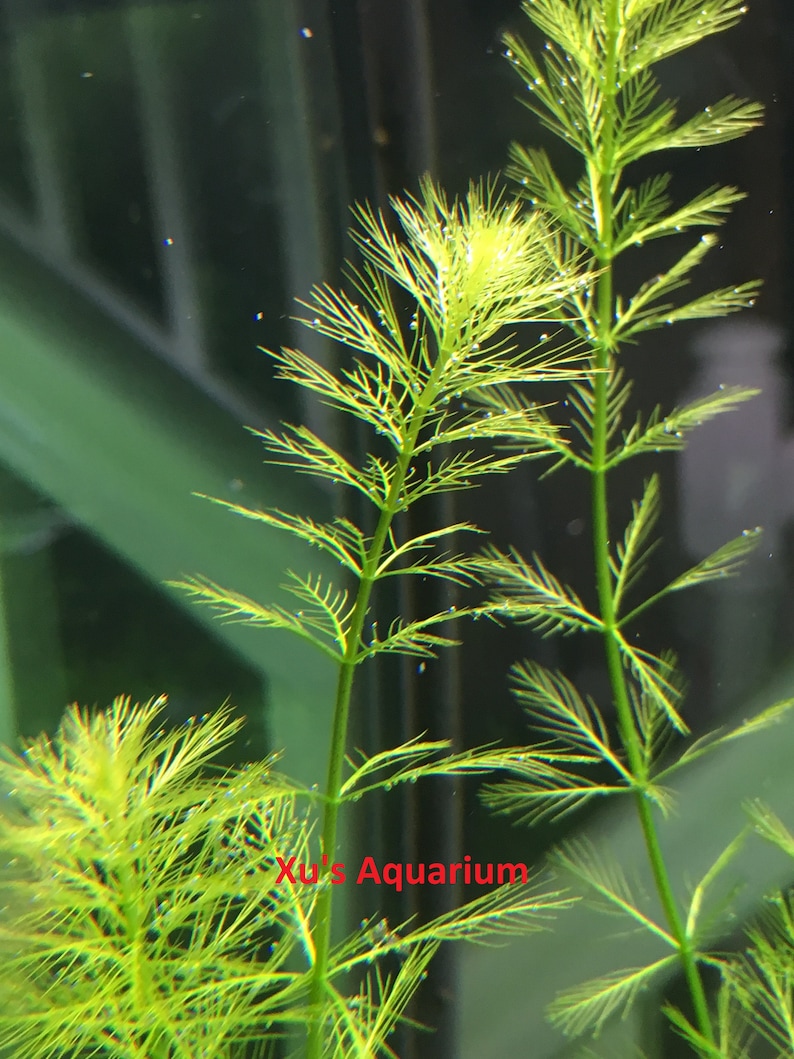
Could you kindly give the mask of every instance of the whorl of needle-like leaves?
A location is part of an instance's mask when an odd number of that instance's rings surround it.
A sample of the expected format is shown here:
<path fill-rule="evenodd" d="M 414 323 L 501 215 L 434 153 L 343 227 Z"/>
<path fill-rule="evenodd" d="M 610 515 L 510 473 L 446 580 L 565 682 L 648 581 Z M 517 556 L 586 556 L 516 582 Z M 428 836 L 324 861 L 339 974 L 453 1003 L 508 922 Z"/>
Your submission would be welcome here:
<path fill-rule="evenodd" d="M 531 205 L 546 212 L 581 250 L 603 266 L 625 250 L 659 238 L 720 225 L 734 204 L 745 196 L 734 187 L 712 186 L 681 206 L 673 207 L 667 174 L 656 174 L 637 186 L 623 185 L 623 168 L 649 154 L 673 148 L 699 147 L 731 141 L 760 124 L 764 109 L 759 104 L 729 96 L 676 125 L 676 106 L 672 100 L 657 101 L 658 84 L 650 68 L 662 59 L 736 23 L 747 8 L 735 0 L 529 0 L 523 6 L 527 14 L 550 38 L 537 57 L 517 35 L 506 36 L 506 55 L 526 86 L 519 99 L 554 133 L 569 144 L 585 161 L 581 178 L 573 188 L 565 188 L 545 150 L 513 144 L 508 172 L 518 182 Z M 626 299 L 617 297 L 610 335 L 603 335 L 605 321 L 597 319 L 597 302 L 580 289 L 568 304 L 572 323 L 583 335 L 608 341 L 612 349 L 646 331 L 678 321 L 720 316 L 751 305 L 759 286 L 753 282 L 722 288 L 678 305 L 669 296 L 680 289 L 717 240 L 707 232 L 667 270 L 651 278 Z"/>
<path fill-rule="evenodd" d="M 261 1057 L 291 1028 L 308 1020 L 307 994 L 316 955 L 313 918 L 323 885 L 292 884 L 281 866 L 311 862 L 309 809 L 313 796 L 272 771 L 272 761 L 230 770 L 207 771 L 241 724 L 224 708 L 171 730 L 161 729 L 165 699 L 138 706 L 121 697 L 105 712 L 70 707 L 55 738 L 32 739 L 19 756 L 6 749 L 0 756 L 0 997 L 0 1035 L 8 1059 L 45 1059 L 82 1054 L 118 1059 L 168 1059 L 177 1055 L 230 1059 L 256 1040 Z M 324 1003 L 328 1031 L 326 1056 L 366 1058 L 389 1053 L 387 1040 L 442 941 L 543 929 L 549 916 L 571 903 L 562 893 L 509 884 L 427 924 L 366 921 L 330 954 Z M 496 750 L 450 755 L 448 743 L 418 741 L 350 764 L 342 796 L 353 800 L 374 787 L 409 781 L 422 774 L 479 773 L 493 769 Z M 386 973 L 374 961 L 397 956 L 394 973 Z M 346 986 L 352 976 L 360 984 L 352 996 Z"/>
<path fill-rule="evenodd" d="M 324 523 L 278 511 L 256 511 L 228 503 L 229 510 L 286 531 L 327 553 L 357 579 L 371 583 L 396 574 L 422 574 L 462 584 L 476 577 L 469 557 L 436 550 L 446 537 L 475 527 L 459 522 L 400 541 L 391 529 L 392 518 L 423 497 L 474 486 L 482 476 L 507 471 L 519 462 L 566 447 L 542 405 L 509 397 L 507 387 L 551 379 L 575 382 L 588 368 L 580 350 L 569 341 L 533 334 L 527 349 L 509 329 L 530 321 L 548 327 L 561 316 L 561 307 L 573 289 L 589 282 L 568 244 L 551 231 L 541 214 L 527 213 L 489 184 L 471 184 L 464 199 L 450 199 L 427 178 L 417 197 L 393 198 L 390 205 L 400 227 L 394 232 L 383 213 L 361 205 L 353 210 L 358 223 L 351 234 L 364 260 L 348 273 L 353 292 L 318 285 L 304 302 L 306 326 L 341 345 L 337 371 L 293 348 L 271 353 L 280 376 L 316 393 L 325 404 L 368 425 L 374 435 L 369 452 L 357 461 L 335 448 L 304 424 L 258 432 L 273 462 L 354 489 L 379 510 L 379 529 L 370 536 L 345 517 Z M 300 609 L 261 605 L 197 577 L 179 584 L 228 617 L 291 630 L 336 659 L 358 661 L 383 650 L 425 656 L 452 641 L 432 630 L 450 618 L 446 611 L 411 623 L 397 618 L 386 633 L 358 643 L 357 600 L 319 575 L 290 576 L 284 587 L 300 603 Z M 492 446 L 510 438 L 511 452 Z"/>
<path fill-rule="evenodd" d="M 350 232 L 363 257 L 363 266 L 348 270 L 355 296 L 323 284 L 303 304 L 310 314 L 303 323 L 360 356 L 336 375 L 294 349 L 273 353 L 281 375 L 317 392 L 323 401 L 370 424 L 401 456 L 428 453 L 439 444 L 519 435 L 529 450 L 543 450 L 554 430 L 540 408 L 530 417 L 505 408 L 500 414 L 465 411 L 459 401 L 467 395 L 506 384 L 582 376 L 582 354 L 569 343 L 549 344 L 548 335 L 519 348 L 510 329 L 523 322 L 552 323 L 561 319 L 561 306 L 569 292 L 588 282 L 569 246 L 551 231 L 540 213 L 527 213 L 488 184 L 471 185 L 464 200 L 451 200 L 426 178 L 418 198 L 391 199 L 402 232 L 392 231 L 383 213 L 364 205 L 353 209 L 358 225 Z M 511 466 L 492 456 L 487 462 L 455 464 L 455 472 L 435 474 L 424 487 L 412 484 L 404 498 L 409 502 L 426 492 L 465 485 L 466 465 L 481 474 Z M 362 489 L 370 501 L 388 503 L 390 476 L 350 477 L 346 466 L 338 478 Z M 297 467 L 324 476 L 335 473 L 315 444 L 311 454 L 292 452 Z M 267 434 L 264 439 L 277 455 L 289 456 L 289 443 Z"/>

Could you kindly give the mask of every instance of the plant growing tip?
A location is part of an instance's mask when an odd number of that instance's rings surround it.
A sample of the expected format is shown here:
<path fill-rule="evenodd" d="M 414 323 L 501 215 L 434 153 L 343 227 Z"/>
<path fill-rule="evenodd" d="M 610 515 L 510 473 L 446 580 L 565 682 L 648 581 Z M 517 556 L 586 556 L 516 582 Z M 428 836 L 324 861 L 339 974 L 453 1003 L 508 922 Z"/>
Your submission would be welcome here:
<path fill-rule="evenodd" d="M 665 954 L 646 967 L 611 972 L 559 996 L 549 1015 L 569 1034 L 595 1033 L 649 985 L 677 966 L 687 983 L 691 1011 L 664 1009 L 694 1053 L 712 1059 L 744 1056 L 748 1026 L 790 1056 L 794 1050 L 787 970 L 794 947 L 790 902 L 774 899 L 768 925 L 753 932 L 745 961 L 711 954 L 710 891 L 746 838 L 734 840 L 704 875 L 687 905 L 680 898 L 665 861 L 659 819 L 673 803 L 664 781 L 711 750 L 780 720 L 793 702 L 777 703 L 751 722 L 691 743 L 672 763 L 663 753 L 672 736 L 687 735 L 683 683 L 671 653 L 639 648 L 629 632 L 635 619 L 664 596 L 734 573 L 759 534 L 743 533 L 645 599 L 636 594 L 653 551 L 662 491 L 658 475 L 646 479 L 623 532 L 616 533 L 607 490 L 612 471 L 640 454 L 682 449 L 694 427 L 754 396 L 754 389 L 729 387 L 670 411 L 627 417 L 631 385 L 619 364 L 623 346 L 676 321 L 713 318 L 751 305 L 759 287 L 753 281 L 686 299 L 680 293 L 715 242 L 711 231 L 743 195 L 734 187 L 713 187 L 674 207 L 667 174 L 628 184 L 625 167 L 664 149 L 717 144 L 744 134 L 760 122 L 760 106 L 731 96 L 680 122 L 673 102 L 659 100 L 652 64 L 738 22 L 745 8 L 732 0 L 530 0 L 524 10 L 549 39 L 539 58 L 516 36 L 506 37 L 506 55 L 525 85 L 521 101 L 580 158 L 581 179 L 568 189 L 545 151 L 513 145 L 508 172 L 521 191 L 516 199 L 490 182 L 473 183 L 456 199 L 425 177 L 417 194 L 391 198 L 389 211 L 355 205 L 352 236 L 360 259 L 342 287 L 318 284 L 302 302 L 303 324 L 341 346 L 338 366 L 326 367 L 295 348 L 269 352 L 279 374 L 367 429 L 372 443 L 360 459 L 341 451 L 302 423 L 257 432 L 272 462 L 332 483 L 372 505 L 370 523 L 343 514 L 326 522 L 281 510 L 257 510 L 217 500 L 232 512 L 293 536 L 333 559 L 342 581 L 317 572 L 287 572 L 282 602 L 261 602 L 195 575 L 173 584 L 227 618 L 298 635 L 337 666 L 327 770 L 321 790 L 303 788 L 276 773 L 273 763 L 213 772 L 213 757 L 237 727 L 225 708 L 175 732 L 160 728 L 163 700 L 137 707 L 122 699 L 95 716 L 71 707 L 53 743 L 42 737 L 0 763 L 0 781 L 12 792 L 0 828 L 5 903 L 0 924 L 3 1042 L 15 1059 L 88 1054 L 120 1059 L 232 1059 L 253 1042 L 266 1051 L 288 1037 L 308 1059 L 393 1057 L 392 1038 L 440 943 L 542 929 L 576 898 L 536 881 L 506 885 L 426 924 L 367 919 L 342 942 L 331 944 L 336 888 L 347 876 L 337 837 L 344 807 L 370 792 L 432 776 L 503 775 L 484 789 L 489 806 L 531 821 L 564 815 L 595 799 L 618 794 L 635 804 L 660 907 L 649 909 L 609 853 L 577 839 L 557 851 L 555 865 L 661 944 Z M 545 634 L 582 632 L 602 638 L 617 726 L 564 675 L 526 659 L 513 667 L 514 693 L 544 738 L 538 746 L 460 750 L 418 734 L 400 746 L 354 753 L 348 731 L 358 669 L 377 655 L 402 654 L 424 660 L 457 643 L 454 617 L 483 614 L 525 623 Z M 536 557 L 488 547 L 477 556 L 458 550 L 457 540 L 482 531 L 462 521 L 415 533 L 400 526 L 401 515 L 426 497 L 464 489 L 541 456 L 586 471 L 591 482 L 594 608 Z M 418 576 L 468 586 L 489 582 L 492 601 L 378 625 L 370 621 L 374 597 L 385 578 Z M 617 291 L 614 263 L 628 249 L 679 234 L 687 243 L 675 263 L 626 292 Z M 769 810 L 752 807 L 754 828 L 791 856 L 794 840 Z M 567 424 L 536 396 L 534 384 L 551 380 L 569 386 Z M 707 993 L 703 967 L 718 967 L 724 984 L 714 1004 Z M 512 877 L 526 875 L 526 865 L 499 865 Z M 544 331 L 527 346 L 525 323 Z M 389 864 L 390 877 L 403 883 L 403 866 Z M 468 871 L 464 862 L 435 869 Z"/>

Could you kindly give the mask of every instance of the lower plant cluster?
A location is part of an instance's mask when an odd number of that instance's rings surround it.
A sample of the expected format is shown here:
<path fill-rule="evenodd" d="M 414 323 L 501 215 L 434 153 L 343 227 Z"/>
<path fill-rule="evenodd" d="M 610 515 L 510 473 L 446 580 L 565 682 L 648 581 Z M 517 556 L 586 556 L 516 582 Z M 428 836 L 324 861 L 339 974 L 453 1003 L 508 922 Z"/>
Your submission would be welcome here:
<path fill-rule="evenodd" d="M 323 883 L 312 869 L 312 795 L 274 772 L 272 761 L 230 770 L 212 770 L 213 758 L 231 741 L 241 722 L 224 709 L 170 731 L 163 726 L 165 699 L 138 706 L 119 698 L 107 711 L 91 713 L 72 706 L 53 742 L 43 736 L 27 745 L 21 756 L 6 752 L 0 764 L 0 783 L 7 792 L 0 828 L 0 996 L 0 1033 L 8 1055 L 28 1059 L 89 1055 L 143 1059 L 227 1059 L 252 1043 L 265 1055 L 268 1048 L 310 1021 L 309 998 L 316 955 L 311 924 Z M 328 1056 L 374 1055 L 395 1026 L 438 945 L 445 940 L 482 937 L 540 927 L 547 915 L 571 903 L 563 894 L 528 885 L 527 867 L 510 865 L 506 885 L 429 924 L 392 927 L 367 921 L 331 953 L 322 1018 Z M 375 862 L 361 864 L 360 881 L 380 877 Z M 360 980 L 360 992 L 344 995 L 340 985 L 351 976 Z M 400 969 L 389 976 L 375 966 L 391 956 Z M 429 751 L 415 745 L 404 753 L 411 760 Z M 383 878 L 388 884 L 397 865 L 383 865 Z"/>

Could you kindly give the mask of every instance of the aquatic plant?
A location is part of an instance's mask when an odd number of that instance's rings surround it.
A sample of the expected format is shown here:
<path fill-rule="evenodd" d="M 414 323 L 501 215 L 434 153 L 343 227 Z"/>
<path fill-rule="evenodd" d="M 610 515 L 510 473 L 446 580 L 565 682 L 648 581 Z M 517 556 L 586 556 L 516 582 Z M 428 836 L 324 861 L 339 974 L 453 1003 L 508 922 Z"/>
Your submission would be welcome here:
<path fill-rule="evenodd" d="M 422 576 L 462 585 L 475 581 L 476 558 L 440 550 L 445 538 L 479 531 L 471 524 L 455 523 L 407 537 L 400 535 L 395 520 L 419 500 L 439 493 L 473 487 L 483 475 L 504 473 L 521 462 L 557 451 L 562 442 L 544 407 L 480 408 L 467 399 L 499 387 L 582 377 L 582 356 L 569 341 L 525 350 L 506 329 L 527 321 L 558 321 L 561 303 L 586 281 L 575 256 L 539 213 L 527 214 L 489 185 L 471 185 L 464 200 L 451 200 L 427 178 L 418 197 L 391 200 L 402 233 L 398 238 L 383 214 L 365 206 L 355 207 L 352 235 L 364 263 L 347 274 L 354 295 L 325 285 L 316 287 L 305 304 L 307 326 L 358 355 L 336 374 L 295 349 L 271 353 L 281 376 L 315 392 L 330 407 L 367 425 L 375 436 L 365 459 L 358 464 L 301 425 L 259 433 L 272 461 L 350 488 L 376 508 L 374 530 L 369 534 L 345 516 L 324 524 L 279 511 L 255 511 L 217 500 L 233 512 L 291 533 L 335 559 L 352 583 L 351 590 L 316 575 L 305 577 L 290 573 L 285 588 L 300 607 L 265 606 L 196 577 L 182 583 L 195 598 L 216 608 L 223 616 L 298 634 L 335 662 L 338 673 L 327 774 L 322 793 L 320 852 L 323 866 L 311 921 L 310 1012 L 306 1054 L 311 1059 L 328 1054 L 328 1036 L 336 1025 L 361 1025 L 362 1009 L 358 995 L 345 1005 L 342 1023 L 331 958 L 334 891 L 328 883 L 337 852 L 339 809 L 365 792 L 424 777 L 489 771 L 509 765 L 520 770 L 520 753 L 496 749 L 448 754 L 449 744 L 418 740 L 368 756 L 346 777 L 353 684 L 358 667 L 378 655 L 398 653 L 423 659 L 454 643 L 449 623 L 476 608 L 452 608 L 408 621 L 396 615 L 383 636 L 369 619 L 374 587 L 389 578 Z M 509 892 L 493 898 L 492 928 L 503 929 L 513 915 L 524 921 L 533 905 L 545 913 L 561 896 L 517 900 Z M 426 961 L 417 957 L 415 965 L 405 961 L 396 982 L 405 998 L 415 991 Z M 444 932 L 467 936 L 475 904 L 444 920 Z M 377 972 L 366 989 L 368 1011 L 390 1011 Z M 376 1054 L 386 1043 L 376 1020 L 371 1029 L 354 1031 L 367 1044 L 363 1054 Z M 477 444 L 520 439 L 521 450 L 510 454 Z M 424 929 L 435 947 L 439 923 Z M 395 946 L 405 952 L 411 946 L 403 936 Z M 476 912 L 478 932 L 488 917 Z"/>
<path fill-rule="evenodd" d="M 142 1059 L 228 1059 L 249 1043 L 261 1056 L 293 1027 L 311 1024 L 320 902 L 327 890 L 310 869 L 313 810 L 303 791 L 273 771 L 273 760 L 226 771 L 211 764 L 229 742 L 242 722 L 223 708 L 170 731 L 162 727 L 165 699 L 135 706 L 121 697 L 107 710 L 93 713 L 71 706 L 53 742 L 44 735 L 28 743 L 20 756 L 7 751 L 0 762 L 0 781 L 8 792 L 0 827 L 0 988 L 0 1030 L 5 1054 L 27 1058 L 93 1055 Z M 395 926 L 374 918 L 326 955 L 322 1054 L 340 1057 L 387 1055 L 386 1041 L 442 941 L 541 928 L 553 913 L 571 902 L 562 893 L 510 882 L 432 923 Z M 378 783 L 374 776 L 383 766 L 396 769 L 395 783 L 427 772 L 490 768 L 489 752 L 430 761 L 441 747 L 417 742 L 397 753 L 378 754 L 350 773 L 343 794 Z M 361 976 L 360 993 L 344 996 L 338 984 L 351 974 Z M 400 968 L 387 974 L 379 963 L 398 955 Z M 343 864 L 332 865 L 330 883 L 344 882 Z"/>
<path fill-rule="evenodd" d="M 165 699 L 137 706 L 118 698 L 107 711 L 94 713 L 70 707 L 53 742 L 44 736 L 29 742 L 19 757 L 6 751 L 0 764 L 0 780 L 8 794 L 0 824 L 2 914 L 0 918 L 0 1026 L 4 1049 L 17 1056 L 99 1055 L 165 1059 L 170 1056 L 228 1056 L 229 1041 L 249 1039 L 268 1024 L 271 1005 L 283 1018 L 294 998 L 295 975 L 286 966 L 292 946 L 298 944 L 313 901 L 312 892 L 278 885 L 275 854 L 304 856 L 309 838 L 292 789 L 272 779 L 269 762 L 228 773 L 207 773 L 206 766 L 229 742 L 242 722 L 223 709 L 171 732 L 160 729 Z"/>
<path fill-rule="evenodd" d="M 334 372 L 294 349 L 271 353 L 280 375 L 314 392 L 327 404 L 371 428 L 373 448 L 357 463 L 301 424 L 259 434 L 272 461 L 348 487 L 375 508 L 374 528 L 368 532 L 343 515 L 326 523 L 281 511 L 259 511 L 224 503 L 232 512 L 293 534 L 338 562 L 343 581 L 289 572 L 284 588 L 292 603 L 264 605 L 197 577 L 177 584 L 225 617 L 296 634 L 334 661 L 338 672 L 326 783 L 319 793 L 279 778 L 269 764 L 213 775 L 204 772 L 235 728 L 224 710 L 177 732 L 151 731 L 163 704 L 134 708 L 125 700 L 94 716 L 72 708 L 53 743 L 43 737 L 0 763 L 0 780 L 10 791 L 10 809 L 0 820 L 7 912 L 0 939 L 9 955 L 1 973 L 9 1001 L 0 1019 L 4 1041 L 25 1059 L 74 1053 L 159 1059 L 224 1056 L 253 1038 L 265 1046 L 304 1027 L 307 1058 L 389 1055 L 389 1037 L 441 942 L 538 929 L 571 898 L 527 880 L 526 865 L 502 865 L 506 884 L 427 924 L 389 925 L 374 918 L 336 945 L 332 931 L 337 885 L 347 878 L 337 835 L 341 809 L 368 792 L 427 777 L 521 769 L 522 752 L 488 747 L 464 752 L 418 735 L 399 747 L 354 753 L 348 730 L 356 672 L 374 656 L 397 653 L 424 659 L 455 642 L 451 622 L 472 607 L 392 621 L 382 635 L 370 619 L 373 590 L 388 578 L 422 576 L 461 585 L 476 582 L 476 558 L 444 549 L 445 539 L 479 531 L 459 522 L 410 536 L 400 532 L 398 516 L 426 496 L 464 488 L 561 447 L 557 429 L 542 406 L 482 410 L 467 399 L 495 387 L 582 378 L 583 356 L 567 341 L 525 349 L 509 330 L 526 321 L 556 321 L 566 298 L 587 280 L 570 249 L 539 214 L 526 214 L 491 185 L 472 185 L 463 200 L 451 200 L 428 179 L 417 196 L 391 200 L 399 237 L 379 211 L 357 206 L 353 233 L 363 264 L 349 270 L 347 291 L 319 285 L 304 304 L 309 327 L 355 354 Z M 521 452 L 505 453 L 486 444 L 521 440 Z M 398 864 L 383 866 L 384 881 L 397 883 Z M 454 865 L 464 879 L 468 864 Z"/>
<path fill-rule="evenodd" d="M 557 888 L 509 884 L 427 924 L 390 924 L 373 916 L 340 942 L 336 896 L 347 875 L 339 840 L 341 813 L 365 794 L 431 776 L 507 774 L 484 794 L 490 807 L 531 819 L 562 815 L 603 796 L 621 795 L 635 802 L 664 918 L 658 921 L 642 906 L 608 853 L 577 839 L 558 850 L 555 861 L 670 949 L 650 966 L 612 974 L 562 995 L 550 1014 L 570 1034 L 596 1031 L 649 983 L 679 965 L 689 988 L 693 1017 L 666 1005 L 670 1019 L 701 1057 L 731 1059 L 747 1054 L 742 1035 L 748 1023 L 788 1055 L 792 1051 L 788 961 L 794 944 L 790 901 L 777 897 L 769 923 L 754 929 L 742 961 L 710 952 L 704 907 L 710 886 L 738 852 L 744 833 L 728 846 L 682 906 L 664 858 L 658 817 L 670 808 L 667 780 L 705 754 L 778 720 L 793 702 L 778 703 L 751 722 L 690 744 L 674 759 L 663 754 L 670 738 L 687 735 L 681 682 L 672 655 L 638 648 L 627 632 L 632 622 L 662 597 L 733 573 L 758 536 L 744 533 L 643 601 L 629 602 L 645 567 L 660 506 L 660 478 L 649 478 L 616 545 L 606 483 L 613 470 L 640 454 L 681 449 L 694 426 L 754 396 L 752 389 L 728 388 L 670 412 L 626 418 L 631 386 L 620 368 L 620 349 L 654 327 L 730 313 L 753 302 L 757 283 L 721 289 L 678 304 L 673 298 L 715 242 L 710 232 L 626 298 L 616 291 L 615 262 L 625 251 L 655 239 L 715 227 L 741 195 L 735 188 L 711 188 L 683 206 L 672 206 L 665 175 L 627 186 L 624 168 L 652 152 L 728 141 L 759 123 L 759 106 L 729 97 L 676 126 L 673 102 L 658 102 L 652 64 L 738 21 L 743 9 L 731 0 L 535 0 L 525 10 L 550 39 L 539 61 L 517 37 L 507 38 L 507 54 L 526 84 L 525 103 L 583 159 L 583 177 L 572 191 L 559 179 L 546 152 L 514 146 L 510 170 L 528 204 L 480 183 L 455 200 L 426 178 L 417 195 L 391 199 L 391 214 L 355 206 L 352 235 L 360 259 L 341 288 L 320 284 L 303 303 L 306 327 L 339 345 L 338 363 L 325 367 L 296 349 L 269 352 L 279 374 L 368 430 L 371 442 L 363 458 L 336 448 L 303 424 L 257 433 L 273 462 L 342 487 L 369 509 L 370 524 L 346 509 L 327 523 L 281 510 L 255 510 L 218 500 L 230 512 L 293 535 L 331 559 L 339 575 L 287 573 L 284 601 L 266 604 L 197 576 L 175 583 L 223 617 L 298 635 L 337 667 L 327 774 L 320 791 L 303 787 L 278 774 L 274 760 L 241 769 L 213 770 L 213 760 L 238 724 L 224 709 L 176 730 L 165 728 L 160 700 L 138 708 L 123 700 L 95 715 L 72 707 L 52 743 L 44 736 L 0 761 L 0 783 L 9 793 L 0 824 L 2 1040 L 15 1058 L 101 1055 L 114 1059 L 228 1059 L 253 1042 L 263 1053 L 285 1037 L 308 1059 L 390 1056 L 390 1038 L 441 942 L 542 928 L 574 899 Z M 418 736 L 401 746 L 354 752 L 349 731 L 359 669 L 378 656 L 400 654 L 423 660 L 457 643 L 454 622 L 467 615 L 511 618 L 547 632 L 593 633 L 603 638 L 618 728 L 563 675 L 526 660 L 513 668 L 516 694 L 545 740 L 541 746 L 463 750 Z M 544 456 L 590 474 L 596 607 L 591 609 L 536 558 L 490 549 L 477 556 L 456 550 L 476 526 L 457 522 L 412 535 L 400 516 L 428 496 L 473 487 L 483 478 Z M 495 588 L 493 600 L 391 621 L 381 632 L 372 618 L 378 588 L 396 576 Z M 559 424 L 534 387 L 549 380 L 568 385 L 572 422 Z M 753 808 L 754 827 L 792 855 L 794 840 L 768 809 Z M 557 333 L 536 348 L 524 348 L 521 325 L 531 321 Z M 702 968 L 718 968 L 724 981 L 716 1004 L 710 1004 Z"/>
<path fill-rule="evenodd" d="M 749 828 L 730 843 L 684 901 L 666 863 L 660 823 L 674 800 L 666 785 L 682 769 L 732 741 L 779 721 L 794 700 L 778 702 L 750 721 L 685 743 L 684 682 L 672 653 L 637 646 L 634 621 L 666 596 L 733 575 L 759 539 L 760 529 L 748 530 L 644 598 L 636 593 L 655 545 L 654 530 L 661 510 L 660 475 L 647 477 L 625 528 L 618 532 L 608 486 L 614 471 L 636 457 L 682 450 L 694 428 L 752 398 L 757 390 L 727 386 L 668 412 L 628 413 L 632 389 L 620 353 L 651 330 L 686 321 L 719 317 L 753 305 L 760 285 L 752 280 L 679 301 L 676 296 L 718 240 L 712 231 L 743 196 L 735 187 L 712 186 L 682 205 L 672 202 L 669 174 L 659 173 L 632 186 L 625 169 L 647 156 L 675 148 L 700 148 L 741 137 L 761 122 L 761 105 L 729 96 L 679 122 L 674 101 L 661 100 L 652 65 L 738 22 L 746 8 L 735 0 L 525 0 L 523 11 L 548 39 L 538 56 L 515 34 L 505 37 L 506 55 L 525 86 L 520 100 L 578 156 L 581 175 L 574 187 L 566 187 L 546 150 L 512 145 L 510 170 L 530 208 L 548 216 L 588 265 L 590 278 L 563 303 L 568 327 L 589 351 L 592 374 L 573 385 L 568 401 L 572 431 L 560 445 L 554 467 L 573 466 L 590 476 L 594 607 L 554 576 L 539 557 L 491 549 L 478 570 L 494 586 L 494 602 L 503 616 L 550 634 L 595 633 L 603 642 L 615 724 L 563 674 L 526 659 L 512 668 L 513 691 L 544 743 L 527 751 L 536 771 L 487 786 L 483 798 L 494 810 L 531 821 L 558 817 L 607 796 L 630 797 L 635 805 L 661 914 L 636 894 L 610 853 L 580 838 L 563 844 L 552 859 L 616 912 L 662 941 L 667 952 L 648 966 L 613 972 L 563 993 L 553 1004 L 549 1015 L 568 1035 L 596 1034 L 613 1014 L 628 1010 L 640 992 L 679 969 L 687 985 L 692 1016 L 665 1004 L 666 1013 L 697 1054 L 713 1059 L 744 1056 L 748 1020 L 789 1057 L 794 1051 L 790 973 L 793 932 L 790 899 L 777 898 L 771 933 L 752 931 L 749 957 L 740 963 L 710 950 L 720 921 L 729 934 L 729 919 L 716 917 L 707 893 L 744 844 Z M 616 268 L 619 259 L 650 241 L 693 234 L 673 263 L 627 292 L 619 290 Z M 791 836 L 761 807 L 753 813 L 758 828 L 792 854 Z M 710 1003 L 705 970 L 719 971 L 723 985 L 717 1004 Z M 506 389 L 487 398 L 518 409 L 527 399 Z"/>

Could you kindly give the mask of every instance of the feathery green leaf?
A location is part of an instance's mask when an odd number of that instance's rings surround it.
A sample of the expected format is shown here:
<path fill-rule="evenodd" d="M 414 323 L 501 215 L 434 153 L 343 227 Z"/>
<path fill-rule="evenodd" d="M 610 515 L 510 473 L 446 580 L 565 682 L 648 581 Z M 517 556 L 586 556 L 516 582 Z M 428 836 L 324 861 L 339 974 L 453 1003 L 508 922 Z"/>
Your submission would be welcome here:
<path fill-rule="evenodd" d="M 679 233 L 693 227 L 715 226 L 723 223 L 732 205 L 746 197 L 734 187 L 710 187 L 683 206 L 670 213 L 665 212 L 671 201 L 664 193 L 670 178 L 666 175 L 649 179 L 636 191 L 630 189 L 624 192 L 625 204 L 619 215 L 616 249 L 618 253 L 633 245 L 641 245 L 650 240 Z"/>
<path fill-rule="evenodd" d="M 744 959 L 732 968 L 731 983 L 734 993 L 749 1015 L 751 1024 L 777 1051 L 777 1059 L 783 1059 L 794 1052 L 794 984 L 792 980 L 792 963 L 794 959 L 794 908 L 790 894 L 780 894 L 770 899 L 759 924 L 748 932 L 749 947 Z"/>
<path fill-rule="evenodd" d="M 513 666 L 511 672 L 513 694 L 529 715 L 534 728 L 582 756 L 582 761 L 603 762 L 609 764 L 628 787 L 632 787 L 632 778 L 618 753 L 612 748 L 607 727 L 599 710 L 590 699 L 584 700 L 573 685 L 563 674 L 553 672 L 534 662 L 524 661 Z"/>
<path fill-rule="evenodd" d="M 602 621 L 587 610 L 573 590 L 561 584 L 545 567 L 538 556 L 534 555 L 531 563 L 526 561 L 512 548 L 509 555 L 489 546 L 478 563 L 477 571 L 484 581 L 495 587 L 492 602 L 485 611 L 524 624 L 529 624 L 546 635 L 557 632 L 567 633 L 575 630 L 602 629 Z"/>
<path fill-rule="evenodd" d="M 710 581 L 722 579 L 737 573 L 744 559 L 757 545 L 762 532 L 760 528 L 746 530 L 740 535 L 722 546 L 671 582 L 666 590 L 672 592 Z"/>
<path fill-rule="evenodd" d="M 689 744 L 677 760 L 658 774 L 657 779 L 664 779 L 682 767 L 690 764 L 707 754 L 728 743 L 763 730 L 774 725 L 780 724 L 794 707 L 794 698 L 790 698 L 778 702 L 764 709 L 754 716 L 743 721 L 734 728 L 724 732 L 719 728 Z"/>
<path fill-rule="evenodd" d="M 645 484 L 642 501 L 632 501 L 632 518 L 625 531 L 623 542 L 616 545 L 616 558 L 612 567 L 615 583 L 613 596 L 615 612 L 619 613 L 623 596 L 642 575 L 646 567 L 648 559 L 658 542 L 647 540 L 655 527 L 660 511 L 660 483 L 658 475 L 653 475 Z"/>
<path fill-rule="evenodd" d="M 642 694 L 666 714 L 673 727 L 682 734 L 688 734 L 689 730 L 677 711 L 682 694 L 681 687 L 668 657 L 655 655 L 648 651 L 636 647 L 629 643 L 622 634 L 618 632 L 624 666 L 631 670 L 640 687 Z"/>
<path fill-rule="evenodd" d="M 568 840 L 555 850 L 552 856 L 553 863 L 574 876 L 600 897 L 606 910 L 624 915 L 641 924 L 643 928 L 664 941 L 672 948 L 677 950 L 678 946 L 676 940 L 647 914 L 640 909 L 640 902 L 633 892 L 619 863 L 604 850 L 598 850 L 586 838 Z"/>
<path fill-rule="evenodd" d="M 283 587 L 309 606 L 294 612 L 275 604 L 264 606 L 241 594 L 222 587 L 206 578 L 188 577 L 181 581 L 166 582 L 169 586 L 183 590 L 197 602 L 208 605 L 226 619 L 290 631 L 311 643 L 335 661 L 343 656 L 347 632 L 347 622 L 350 613 L 345 592 L 323 584 L 321 577 L 302 579 L 288 571 L 292 581 Z"/>
<path fill-rule="evenodd" d="M 612 468 L 627 459 L 643 453 L 655 453 L 682 449 L 686 445 L 689 432 L 718 415 L 734 410 L 740 404 L 758 395 L 760 390 L 736 386 L 726 386 L 718 391 L 674 410 L 663 418 L 657 405 L 644 426 L 639 416 L 629 431 L 624 433 L 623 442 L 608 458 L 608 467 Z"/>
<path fill-rule="evenodd" d="M 670 955 L 655 961 L 647 966 L 616 971 L 592 980 L 558 995 L 549 1007 L 549 1017 L 553 1024 L 560 1027 L 567 1036 L 579 1036 L 587 1032 L 596 1037 L 608 1020 L 617 1014 L 627 1015 L 640 993 L 649 988 L 662 972 L 671 969 L 677 961 L 677 955 Z"/>

